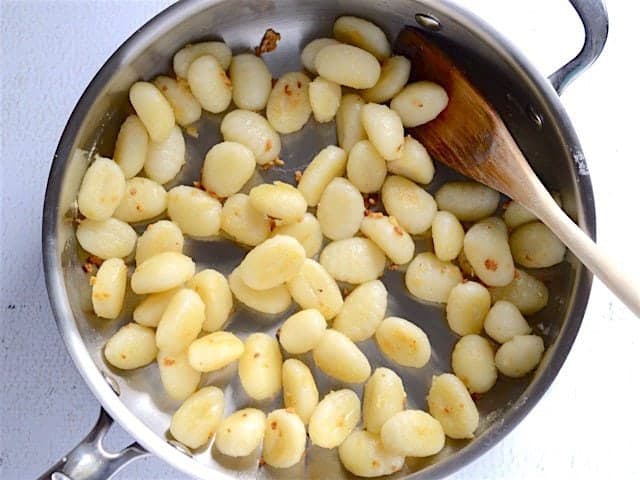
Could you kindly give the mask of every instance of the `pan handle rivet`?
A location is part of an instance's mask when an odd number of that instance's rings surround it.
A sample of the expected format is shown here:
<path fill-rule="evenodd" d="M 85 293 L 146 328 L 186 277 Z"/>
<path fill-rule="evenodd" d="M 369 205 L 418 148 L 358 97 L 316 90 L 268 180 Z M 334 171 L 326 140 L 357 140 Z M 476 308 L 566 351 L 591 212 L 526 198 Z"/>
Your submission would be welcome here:
<path fill-rule="evenodd" d="M 529 117 L 534 123 L 538 128 L 541 128 L 543 124 L 543 117 L 532 105 L 528 105 L 526 109 L 527 114 Z"/>
<path fill-rule="evenodd" d="M 430 14 L 415 14 L 415 21 L 421 26 L 426 29 L 430 31 L 439 31 L 442 27 L 440 21 L 434 16 Z"/>
<path fill-rule="evenodd" d="M 189 448 L 184 445 L 180 442 L 175 440 L 168 440 L 166 441 L 180 452 L 189 457 L 192 457 L 193 455 Z"/>
<path fill-rule="evenodd" d="M 107 383 L 114 393 L 118 396 L 120 396 L 121 392 L 118 382 L 112 377 L 107 373 L 103 371 L 102 374 Z"/>

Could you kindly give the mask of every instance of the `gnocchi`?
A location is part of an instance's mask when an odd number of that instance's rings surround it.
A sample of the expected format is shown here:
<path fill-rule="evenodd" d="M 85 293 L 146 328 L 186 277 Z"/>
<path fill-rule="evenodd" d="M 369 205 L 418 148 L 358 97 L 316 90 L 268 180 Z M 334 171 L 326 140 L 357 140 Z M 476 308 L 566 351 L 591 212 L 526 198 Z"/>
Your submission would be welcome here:
<path fill-rule="evenodd" d="M 255 290 L 267 290 L 287 282 L 300 272 L 306 258 L 306 253 L 298 241 L 292 237 L 278 235 L 265 241 L 249 252 L 245 257 L 238 268 L 240 276 L 246 285 Z"/>
<path fill-rule="evenodd" d="M 161 220 L 147 226 L 142 235 L 138 238 L 135 255 L 136 264 L 140 265 L 146 260 L 159 253 L 170 251 L 180 253 L 182 253 L 184 245 L 184 238 L 182 232 L 176 224 L 167 220 Z"/>
<path fill-rule="evenodd" d="M 226 141 L 214 145 L 206 154 L 202 170 L 202 186 L 209 192 L 219 197 L 226 198 L 240 191 L 253 175 L 256 164 L 253 152 L 245 146 L 236 142 Z"/>
<path fill-rule="evenodd" d="M 310 104 L 315 120 L 320 123 L 325 123 L 331 121 L 335 116 L 339 107 L 341 98 L 341 88 L 338 84 L 325 79 L 321 77 L 318 77 L 310 83 L 308 88 Z"/>
<path fill-rule="evenodd" d="M 481 184 L 471 181 L 457 181 L 445 183 L 436 193 L 435 198 L 439 210 L 444 210 L 452 213 L 461 221 L 476 221 L 488 217 L 494 213 L 497 208 L 500 198 L 499 193 Z"/>
<path fill-rule="evenodd" d="M 241 302 L 250 308 L 259 312 L 270 314 L 278 314 L 288 309 L 291 303 L 291 297 L 286 285 L 282 284 L 270 289 L 264 290 L 255 290 L 245 284 L 237 268 L 228 276 L 229 286 L 234 296 Z"/>
<path fill-rule="evenodd" d="M 199 338 L 191 343 L 188 348 L 188 360 L 193 369 L 200 372 L 208 372 L 221 369 L 232 363 L 240 358 L 244 351 L 244 344 L 239 338 L 230 332 L 218 331 Z"/>
<path fill-rule="evenodd" d="M 201 330 L 205 317 L 205 307 L 201 299 L 196 293 L 189 289 L 184 288 L 175 293 L 172 297 L 164 311 L 158 324 L 156 332 L 156 344 L 159 349 L 169 354 L 176 354 L 186 350 L 197 337 Z"/>
<path fill-rule="evenodd" d="M 402 124 L 406 127 L 414 127 L 428 122 L 436 118 L 446 107 L 448 103 L 448 95 L 444 88 L 432 82 L 424 81 L 420 81 L 405 86 L 392 100 L 390 106 L 399 115 L 402 120 Z"/>
<path fill-rule="evenodd" d="M 215 440 L 215 445 L 218 450 L 225 455 L 232 457 L 242 457 L 250 455 L 253 452 L 261 445 L 264 435 L 266 423 L 266 416 L 262 411 L 254 408 L 246 408 L 237 411 L 225 418 L 220 424 L 217 430 Z"/>
<path fill-rule="evenodd" d="M 204 110 L 213 113 L 219 113 L 225 111 L 230 105 L 232 98 L 232 89 L 231 82 L 218 60 L 213 55 L 204 55 L 193 60 L 188 68 L 187 74 L 187 78 L 189 86 L 193 95 L 198 101 Z"/>
<path fill-rule="evenodd" d="M 320 198 L 317 209 L 317 217 L 323 234 L 330 239 L 335 240 L 340 240 L 352 237 L 358 232 L 365 213 L 365 207 L 363 198 L 357 188 L 350 182 L 346 178 L 334 178 L 326 187 Z"/>
<path fill-rule="evenodd" d="M 112 216 L 117 209 L 125 195 L 125 177 L 121 169 L 113 160 L 98 156 L 89 167 L 85 173 L 77 196 L 78 207 L 81 213 L 87 218 L 97 221 L 101 221 L 106 220 Z"/>
<path fill-rule="evenodd" d="M 153 329 L 133 323 L 129 323 L 118 330 L 107 342 L 104 349 L 104 355 L 108 362 L 115 367 L 124 370 L 129 370 L 139 368 L 147 365 L 154 361 L 158 352 L 155 341 L 155 337 Z"/>
<path fill-rule="evenodd" d="M 376 477 L 384 475 L 389 475 L 401 470 L 404 464 L 404 457 L 387 451 L 383 446 L 379 436 L 367 431 L 359 430 L 355 430 L 351 434 L 340 446 L 338 450 L 339 457 L 345 469 L 355 475 L 363 477 Z"/>
<path fill-rule="evenodd" d="M 201 380 L 201 373 L 193 368 L 190 364 L 188 358 L 186 350 L 177 354 L 170 354 L 160 350 L 157 357 L 158 367 L 162 384 L 166 393 L 174 400 L 183 401 L 190 396 L 196 391 Z"/>
<path fill-rule="evenodd" d="M 216 58 L 223 70 L 228 70 L 232 57 L 231 49 L 223 42 L 209 41 L 186 45 L 175 54 L 173 58 L 173 69 L 177 76 L 186 79 L 190 65 L 196 59 L 204 55 L 210 55 Z"/>
<path fill-rule="evenodd" d="M 483 328 L 483 322 L 489 311 L 491 304 L 491 299 L 489 291 L 479 283 L 471 281 L 457 284 L 451 291 L 448 297 L 446 308 L 446 315 L 449 328 L 454 332 L 461 336 L 480 333 Z"/>
<path fill-rule="evenodd" d="M 195 264 L 189 257 L 177 252 L 166 251 L 155 255 L 147 259 L 141 264 L 137 266 L 131 278 L 131 287 L 134 292 L 138 294 L 162 292 L 179 286 L 183 284 L 195 274 Z"/>
<path fill-rule="evenodd" d="M 367 102 L 386 103 L 399 93 L 406 84 L 409 78 L 411 67 L 410 61 L 405 56 L 392 56 L 383 60 L 379 80 L 374 86 L 361 92 L 362 96 Z"/>
<path fill-rule="evenodd" d="M 223 417 L 225 405 L 224 394 L 222 390 L 216 387 L 210 386 L 201 389 L 187 398 L 177 411 L 173 415 L 170 426 L 170 434 L 179 442 L 192 449 L 196 449 L 206 444 L 214 435 Z"/>
<path fill-rule="evenodd" d="M 302 245 L 305 250 L 307 257 L 312 258 L 319 252 L 322 245 L 323 239 L 322 231 L 319 223 L 316 217 L 310 213 L 305 213 L 302 218 L 293 223 L 278 226 L 272 231 L 271 235 L 287 235 L 293 237 Z"/>
<path fill-rule="evenodd" d="M 175 79 L 165 76 L 157 76 L 153 83 L 163 94 L 167 99 L 173 110 L 176 123 L 184 127 L 192 124 L 198 120 L 201 116 L 202 110 L 201 105 L 191 92 L 187 82 L 183 79 L 173 80 Z"/>
<path fill-rule="evenodd" d="M 341 293 L 338 286 L 335 281 L 322 265 L 311 259 L 305 259 L 298 273 L 287 281 L 287 287 L 293 299 L 304 309 L 315 309 L 321 313 L 327 321 L 334 318 L 343 306 L 343 301 Z"/>
<path fill-rule="evenodd" d="M 225 115 L 220 126 L 220 130 L 223 136 L 224 140 L 237 142 L 242 144 L 249 148 L 254 154 L 256 163 L 262 165 L 271 163 L 277 159 L 281 149 L 281 140 L 278 134 L 264 117 L 257 113 L 251 111 L 239 109 L 231 112 Z"/>
<path fill-rule="evenodd" d="M 144 171 L 148 178 L 160 184 L 164 184 L 170 181 L 176 177 L 186 162 L 186 147 L 182 131 L 176 126 L 171 131 L 165 140 L 156 142 L 152 141 L 149 145 L 144 165 Z"/>
<path fill-rule="evenodd" d="M 219 232 L 221 221 L 221 212 L 222 208 L 221 204 L 218 200 L 207 193 L 197 188 L 184 185 L 180 185 L 171 189 L 168 193 L 167 213 L 170 219 L 176 223 L 184 234 L 199 237 L 207 237 L 217 235 Z"/>
<path fill-rule="evenodd" d="M 415 245 L 413 240 L 409 234 L 403 229 L 394 217 L 389 217 L 379 214 L 371 214 L 362 219 L 360 226 L 360 231 L 377 245 L 389 258 L 395 264 L 400 265 L 408 263 L 413 257 L 415 249 Z"/>
<path fill-rule="evenodd" d="M 244 351 L 239 359 L 238 372 L 241 384 L 246 393 L 252 398 L 259 401 L 274 397 L 282 389 L 282 357 L 277 340 L 263 333 L 253 333 L 245 340 Z"/>
<path fill-rule="evenodd" d="M 526 335 L 531 333 L 531 328 L 516 306 L 512 303 L 504 300 L 498 300 L 490 309 L 484 321 L 484 329 L 488 336 L 497 342 L 501 344 L 505 343 L 517 335 Z"/>
<path fill-rule="evenodd" d="M 431 302 L 445 303 L 454 287 L 463 281 L 462 275 L 459 268 L 450 262 L 441 262 L 432 252 L 426 252 L 416 255 L 409 265 L 405 275 L 405 283 L 410 293 L 423 300 Z"/>
<path fill-rule="evenodd" d="M 432 196 L 416 184 L 405 178 L 397 175 L 388 176 L 382 187 L 381 196 L 383 204 L 389 215 L 395 217 L 399 224 L 403 228 L 410 234 L 416 235 L 425 233 L 431 226 L 437 211 L 437 206 Z"/>
<path fill-rule="evenodd" d="M 540 362 L 544 349 L 544 344 L 541 337 L 534 335 L 516 335 L 501 346 L 496 353 L 495 358 L 495 364 L 500 373 L 509 377 L 518 378 L 523 376 L 534 370 Z"/>
<path fill-rule="evenodd" d="M 384 424 L 380 433 L 380 438 L 384 449 L 393 454 L 414 457 L 425 457 L 437 454 L 445 447 L 445 435 L 441 424 L 433 417 L 424 411 L 416 410 L 407 410 L 396 413 Z"/>
<path fill-rule="evenodd" d="M 373 54 L 380 62 L 391 55 L 391 46 L 385 34 L 380 27 L 371 22 L 361 18 L 353 16 L 342 16 L 335 21 L 333 28 L 334 37 L 339 41 L 357 46 Z"/>
<path fill-rule="evenodd" d="M 266 106 L 271 92 L 272 82 L 272 76 L 263 59 L 252 54 L 246 53 L 232 57 L 229 73 L 232 85 L 232 95 L 233 101 L 238 108 L 246 110 L 257 111 L 263 110 Z"/>
<path fill-rule="evenodd" d="M 368 140 L 361 140 L 354 145 L 349 153 L 346 171 L 348 180 L 362 193 L 371 193 L 379 191 L 385 179 L 387 172 L 387 163 Z"/>
<path fill-rule="evenodd" d="M 427 184 L 431 182 L 435 174 L 435 170 L 432 159 L 424 146 L 408 134 L 405 138 L 402 153 L 399 159 L 387 162 L 387 168 L 389 172 L 406 178 L 412 181 L 423 184 Z"/>
<path fill-rule="evenodd" d="M 129 99 L 138 117 L 144 126 L 152 142 L 163 142 L 168 138 L 175 126 L 175 117 L 171 105 L 158 88 L 151 83 L 140 81 L 133 84 L 129 91 Z"/>
<path fill-rule="evenodd" d="M 455 439 L 473 438 L 479 423 L 479 414 L 476 406 L 463 382 L 453 374 L 446 373 L 432 378 L 432 383 L 427 398 L 429 412 L 441 425 L 446 436 Z"/>
<path fill-rule="evenodd" d="M 334 178 L 343 176 L 346 168 L 347 158 L 345 151 L 343 149 L 333 145 L 329 145 L 320 151 L 309 164 L 304 171 L 298 183 L 298 189 L 303 196 L 308 205 L 312 207 L 317 206 L 321 196 L 325 189 Z"/>
<path fill-rule="evenodd" d="M 431 348 L 429 340 L 425 332 L 416 325 L 404 319 L 397 317 L 387 317 L 378 327 L 375 334 L 376 341 L 383 354 L 394 362 L 406 367 L 420 368 L 427 364 L 431 355 Z"/>
<path fill-rule="evenodd" d="M 463 247 L 464 237 L 465 233 L 461 224 L 455 216 L 449 212 L 443 211 L 439 211 L 434 215 L 431 227 L 434 248 L 434 252 L 440 261 L 451 261 L 458 257 Z"/>
<path fill-rule="evenodd" d="M 384 424 L 397 413 L 403 411 L 406 405 L 407 398 L 401 378 L 394 372 L 387 368 L 381 367 L 376 369 L 367 382 L 364 388 L 362 411 L 363 426 L 367 431 L 378 435 Z"/>
<path fill-rule="evenodd" d="M 349 435 L 354 429 L 360 420 L 360 401 L 356 393 L 348 389 L 342 389 L 337 391 L 333 391 L 327 394 L 318 404 L 314 410 L 309 420 L 308 431 L 312 443 L 321 447 L 331 449 L 339 446 Z"/>
<path fill-rule="evenodd" d="M 266 117 L 270 124 L 277 132 L 286 134 L 298 131 L 306 124 L 312 111 L 309 95 L 309 79 L 303 72 L 290 72 L 281 76 L 276 83 L 271 91 L 266 107 Z"/>
<path fill-rule="evenodd" d="M 371 369 L 368 359 L 352 341 L 347 336 L 333 329 L 327 329 L 313 350 L 313 359 L 319 369 L 329 376 L 346 383 L 364 383 L 370 375 Z"/>
<path fill-rule="evenodd" d="M 335 280 L 355 284 L 359 284 L 374 280 L 382 276 L 386 262 L 384 252 L 369 239 L 356 237 L 335 241 L 327 245 L 321 253 L 319 262 Z"/>
<path fill-rule="evenodd" d="M 136 176 L 142 169 L 146 160 L 149 143 L 149 136 L 145 127 L 137 115 L 129 115 L 125 120 L 121 126 L 116 140 L 113 159 L 118 165 L 127 179 Z"/>
<path fill-rule="evenodd" d="M 514 304 L 523 315 L 531 315 L 541 310 L 548 304 L 549 294 L 547 287 L 541 281 L 522 270 L 516 269 L 514 275 L 513 281 L 504 287 L 493 287 L 489 288 L 493 303 L 501 300 L 505 300 Z"/>
<path fill-rule="evenodd" d="M 123 307 L 127 281 L 127 268 L 123 260 L 119 258 L 110 258 L 102 263 L 92 283 L 92 291 L 91 298 L 93 309 L 97 316 L 106 319 L 113 319 L 118 317 Z"/>
<path fill-rule="evenodd" d="M 307 204 L 302 194 L 293 186 L 280 181 L 276 181 L 272 184 L 262 184 L 251 189 L 249 196 L 251 204 L 258 211 L 276 220 L 280 220 L 283 224 L 295 222 L 303 217 L 307 209 Z"/>
<path fill-rule="evenodd" d="M 303 456 L 306 445 L 306 432 L 305 427 L 302 421 L 296 414 L 285 409 L 280 409 L 271 412 L 266 418 L 266 422 L 262 454 L 263 459 L 266 464 L 276 468 L 288 468 L 298 463 Z"/>
<path fill-rule="evenodd" d="M 311 41 L 305 46 L 301 53 L 301 62 L 306 70 L 313 74 L 318 74 L 315 65 L 315 59 L 318 52 L 327 45 L 337 45 L 341 43 L 332 38 L 319 38 Z"/>
<path fill-rule="evenodd" d="M 265 241 L 269 236 L 271 230 L 268 217 L 254 208 L 251 204 L 249 196 L 243 193 L 237 193 L 226 200 L 221 211 L 221 230 L 236 241 L 243 244 L 251 246 L 255 246 Z"/>
<path fill-rule="evenodd" d="M 123 198 L 113 214 L 114 217 L 129 223 L 135 223 L 144 221 L 158 216 L 166 210 L 167 206 L 167 191 L 159 184 L 146 178 L 140 177 L 135 177 L 127 180 Z"/>
<path fill-rule="evenodd" d="M 543 268 L 550 267 L 559 263 L 564 259 L 566 248 L 564 244 L 555 236 L 547 226 L 537 221 L 520 226 L 512 232 L 509 238 L 509 243 L 514 260 L 520 265 L 529 268 Z"/>
<path fill-rule="evenodd" d="M 283 363 L 282 370 L 283 400 L 284 404 L 287 409 L 292 409 L 300 418 L 305 425 L 309 423 L 311 416 L 318 405 L 319 395 L 312 373 L 304 363 L 296 359 L 290 358 Z"/>
<path fill-rule="evenodd" d="M 137 237 L 135 230 L 126 223 L 114 218 L 109 218 L 102 221 L 97 221 L 89 219 L 85 219 L 80 222 L 76 231 L 76 237 L 81 247 L 91 254 L 103 259 L 127 257 L 135 248 Z"/>
<path fill-rule="evenodd" d="M 193 276 L 187 283 L 187 287 L 192 289 L 199 295 L 205 306 L 205 319 L 202 326 L 202 329 L 209 332 L 214 332 L 222 328 L 227 321 L 233 309 L 233 300 L 231 291 L 226 277 L 220 273 L 212 269 L 206 269 Z"/>
<path fill-rule="evenodd" d="M 314 65 L 319 75 L 328 80 L 343 86 L 359 89 L 365 89 L 373 87 L 379 80 L 381 70 L 380 65 L 375 57 L 365 50 L 354 46 L 343 44 L 334 44 L 325 46 L 319 50 L 315 57 Z"/>
<path fill-rule="evenodd" d="M 509 246 L 508 239 L 504 225 L 500 220 L 498 225 L 489 219 L 475 224 L 466 232 L 463 244 L 464 252 L 477 277 L 485 284 L 491 286 L 506 286 L 513 280 L 515 272 L 513 258 Z"/>
<path fill-rule="evenodd" d="M 336 330 L 344 334 L 355 342 L 363 341 L 369 338 L 373 335 L 385 316 L 387 307 L 387 291 L 383 283 L 379 280 L 373 280 L 362 284 L 355 288 L 346 298 L 342 307 L 333 321 L 332 327 Z"/>
<path fill-rule="evenodd" d="M 339 146 L 348 154 L 353 146 L 358 142 L 367 138 L 361 119 L 361 112 L 362 108 L 365 104 L 364 100 L 358 95 L 354 94 L 348 94 L 343 96 L 335 118 L 338 143 Z"/>
<path fill-rule="evenodd" d="M 149 327 L 156 328 L 165 310 L 171 299 L 179 289 L 178 287 L 173 289 L 148 295 L 144 300 L 137 305 L 133 312 L 133 320 L 138 324 Z"/>
<path fill-rule="evenodd" d="M 462 337 L 456 344 L 453 350 L 451 360 L 451 365 L 454 373 L 466 386 L 471 393 L 486 393 L 493 387 L 497 379 L 497 371 L 494 359 L 494 351 L 490 343 L 487 339 L 476 334 L 470 334 Z"/>
<path fill-rule="evenodd" d="M 392 110 L 387 106 L 373 103 L 368 103 L 361 108 L 361 119 L 362 125 L 369 139 L 376 149 L 385 160 L 390 161 L 401 159 L 404 146 L 404 129 L 400 118 L 396 112 Z"/>
<path fill-rule="evenodd" d="M 284 350 L 291 354 L 300 354 L 305 353 L 313 349 L 320 340 L 327 326 L 324 316 L 317 309 L 302 310 L 291 316 L 284 322 L 279 331 L 279 340 Z"/>

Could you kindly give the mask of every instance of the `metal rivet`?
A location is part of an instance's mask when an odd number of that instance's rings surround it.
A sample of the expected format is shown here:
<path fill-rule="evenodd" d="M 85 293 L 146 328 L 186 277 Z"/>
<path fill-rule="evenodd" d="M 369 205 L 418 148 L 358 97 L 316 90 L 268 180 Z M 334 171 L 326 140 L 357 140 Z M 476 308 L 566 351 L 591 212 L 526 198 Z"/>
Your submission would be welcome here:
<path fill-rule="evenodd" d="M 167 442 L 179 451 L 185 455 L 192 457 L 193 455 L 189 448 L 180 442 L 176 440 L 167 440 Z"/>
<path fill-rule="evenodd" d="M 118 382 L 112 377 L 110 375 L 103 371 L 102 374 L 105 379 L 107 383 L 115 394 L 120 397 L 121 391 Z"/>
<path fill-rule="evenodd" d="M 442 27 L 440 21 L 434 16 L 430 14 L 415 14 L 415 21 L 424 28 L 431 31 L 439 31 Z"/>
<path fill-rule="evenodd" d="M 529 117 L 534 123 L 538 128 L 541 128 L 544 120 L 542 115 L 531 105 L 527 105 L 526 112 Z"/>
<path fill-rule="evenodd" d="M 51 480 L 71 480 L 68 476 L 60 472 L 54 472 L 51 476 Z"/>

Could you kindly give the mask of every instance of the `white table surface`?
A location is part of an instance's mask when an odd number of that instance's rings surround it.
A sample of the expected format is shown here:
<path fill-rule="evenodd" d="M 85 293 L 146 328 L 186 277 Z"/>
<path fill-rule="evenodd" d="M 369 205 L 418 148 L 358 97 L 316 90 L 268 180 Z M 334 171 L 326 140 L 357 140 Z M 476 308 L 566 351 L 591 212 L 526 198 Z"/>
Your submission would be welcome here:
<path fill-rule="evenodd" d="M 171 2 L 159 0 L 119 1 L 14 1 L 0 0 L 2 101 L 1 116 L 1 251 L 0 438 L 0 477 L 4 480 L 27 480 L 41 473 L 84 436 L 96 419 L 98 404 L 76 371 L 55 328 L 44 285 L 40 244 L 41 209 L 47 175 L 58 138 L 74 105 L 90 79 L 114 49 L 139 26 Z M 490 452 L 452 477 L 458 479 L 640 478 L 637 445 L 640 426 L 640 374 L 640 322 L 596 280 L 580 334 L 558 378 L 531 414 L 503 441 Z M 638 193 L 637 181 L 640 177 L 637 61 L 638 33 L 636 1 L 612 0 L 609 5 L 611 29 L 608 47 L 593 68 L 568 89 L 562 100 L 581 139 L 592 176 L 597 206 L 599 243 L 640 280 Z M 578 51 L 582 41 L 579 22 L 566 1 L 459 0 L 512 39 L 542 72 L 550 72 Z M 149 457 L 133 464 L 118 475 L 118 479 L 182 479 L 187 478 L 158 459 Z M 109 436 L 109 446 L 122 446 L 132 441 L 118 426 Z"/>

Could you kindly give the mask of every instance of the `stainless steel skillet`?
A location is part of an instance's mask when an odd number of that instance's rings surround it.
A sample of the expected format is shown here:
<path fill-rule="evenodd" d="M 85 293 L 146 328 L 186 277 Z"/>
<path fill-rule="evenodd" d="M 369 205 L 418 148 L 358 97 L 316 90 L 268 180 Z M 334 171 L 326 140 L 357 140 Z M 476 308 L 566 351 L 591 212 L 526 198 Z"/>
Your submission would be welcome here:
<path fill-rule="evenodd" d="M 551 84 L 530 66 L 510 44 L 475 16 L 447 2 L 408 0 L 186 0 L 165 10 L 134 34 L 103 66 L 78 102 L 59 143 L 50 174 L 43 214 L 43 252 L 48 291 L 58 327 L 80 372 L 105 409 L 91 435 L 41 478 L 105 479 L 129 461 L 149 452 L 159 456 L 178 469 L 197 478 L 349 478 L 333 454 L 313 447 L 299 466 L 283 471 L 257 467 L 257 458 L 231 462 L 209 449 L 190 453 L 169 443 L 166 431 L 172 411 L 178 406 L 165 399 L 154 366 L 127 373 L 111 369 L 102 358 L 103 343 L 128 317 L 137 299 L 129 298 L 128 307 L 119 320 L 104 323 L 91 314 L 87 283 L 70 221 L 73 202 L 92 151 L 110 157 L 118 128 L 127 113 L 127 88 L 136 80 L 169 71 L 172 54 L 184 44 L 206 38 L 223 38 L 237 52 L 256 45 L 266 28 L 275 28 L 283 37 L 277 51 L 265 57 L 274 75 L 300 68 L 298 50 L 310 39 L 329 34 L 332 21 L 341 14 L 354 14 L 375 21 L 392 37 L 406 24 L 422 26 L 455 57 L 497 109 L 530 162 L 549 189 L 560 192 L 567 212 L 589 233 L 595 234 L 595 212 L 589 175 L 581 148 L 557 95 L 571 79 L 595 60 L 604 45 L 607 31 L 606 11 L 598 0 L 572 0 L 585 25 L 586 44 L 578 56 L 550 77 Z M 591 286 L 591 275 L 571 256 L 566 263 L 536 274 L 543 277 L 552 293 L 549 306 L 531 319 L 536 331 L 544 336 L 548 351 L 536 374 L 518 381 L 500 380 L 493 391 L 477 402 L 484 420 L 476 439 L 471 442 L 449 442 L 443 452 L 432 459 L 411 461 L 397 477 L 438 478 L 448 475 L 495 445 L 527 414 L 551 384 L 570 349 L 581 322 Z M 449 355 L 455 340 L 443 321 L 442 308 L 417 302 L 404 292 L 401 272 L 388 272 L 383 280 L 391 293 L 390 312 L 412 319 L 429 333 L 435 352 L 429 365 L 418 372 L 402 371 L 412 405 L 423 408 L 430 375 L 449 369 Z M 283 178 L 291 182 L 294 170 L 302 168 L 323 145 L 335 141 L 333 127 L 309 123 L 301 132 L 283 137 L 285 166 L 264 173 L 265 179 Z M 238 262 L 244 251 L 224 242 L 190 242 L 187 251 L 202 265 L 211 265 L 227 274 Z M 188 139 L 189 164 L 178 180 L 179 184 L 196 180 L 204 153 L 218 138 L 219 115 L 203 118 L 198 139 Z M 127 450 L 113 455 L 103 451 L 100 440 L 114 417 L 138 441 Z M 231 328 L 242 335 L 252 330 L 275 331 L 277 318 L 266 324 L 240 308 Z M 235 381 L 232 369 L 206 379 L 209 384 L 230 384 L 227 397 L 230 404 L 244 405 L 248 402 Z M 431 191 L 456 175 L 440 166 L 436 180 L 427 189 Z M 375 366 L 386 364 L 374 347 L 363 345 Z M 321 382 L 323 392 L 331 387 L 330 381 Z"/>

